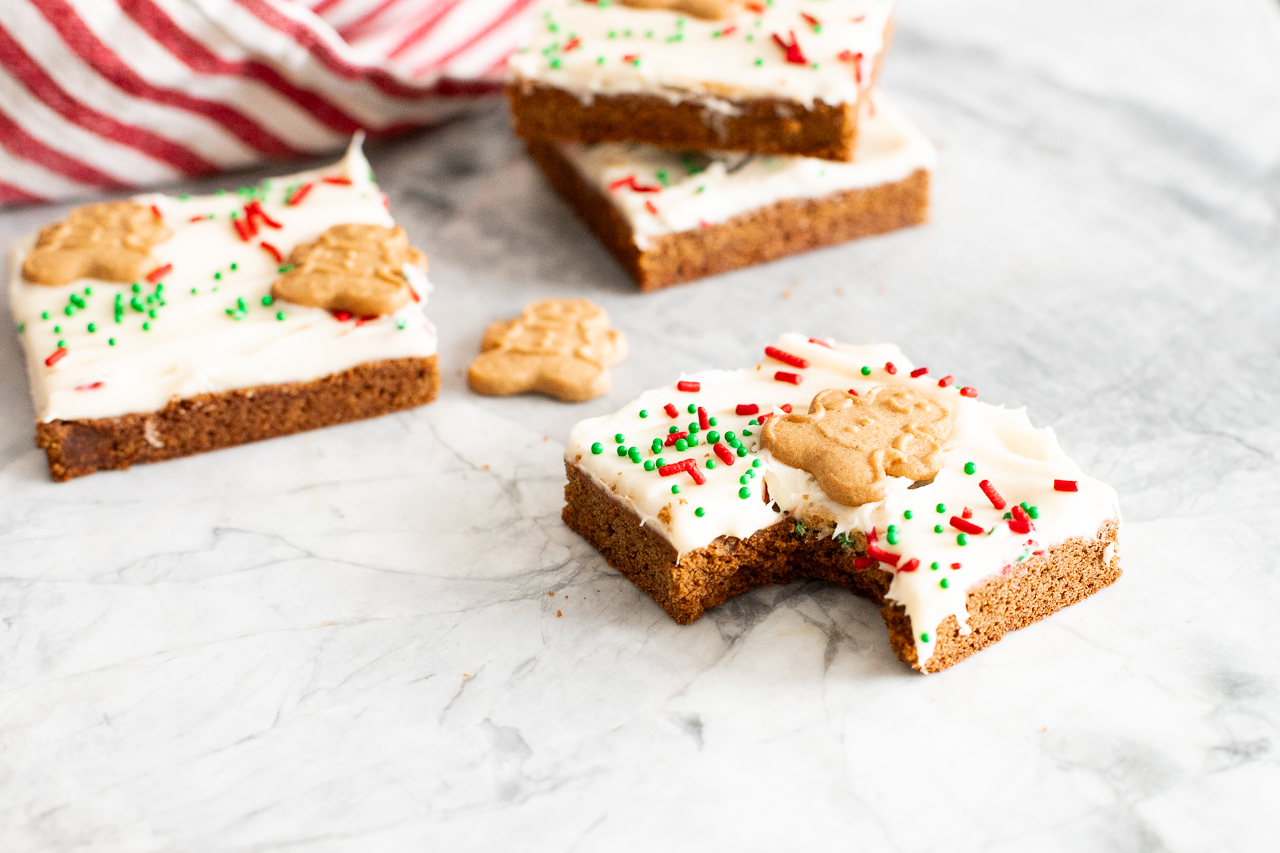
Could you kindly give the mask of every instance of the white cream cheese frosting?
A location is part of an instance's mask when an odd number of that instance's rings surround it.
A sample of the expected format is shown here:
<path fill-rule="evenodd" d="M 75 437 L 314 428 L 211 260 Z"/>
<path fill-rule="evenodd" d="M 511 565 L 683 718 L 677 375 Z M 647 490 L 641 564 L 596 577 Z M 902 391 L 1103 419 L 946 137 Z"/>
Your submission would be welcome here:
<path fill-rule="evenodd" d="M 818 199 L 846 191 L 865 189 L 902 181 L 917 171 L 930 171 L 936 166 L 936 152 L 929 139 L 878 91 L 865 102 L 859 124 L 854 162 L 837 162 L 813 158 L 752 155 L 736 152 L 681 153 L 638 143 L 602 143 L 590 146 L 569 142 L 557 143 L 560 151 L 586 181 L 606 196 L 630 223 L 637 247 L 647 249 L 657 237 L 723 223 L 737 216 L 789 199 Z"/>
<path fill-rule="evenodd" d="M 522 48 L 507 61 L 512 81 L 526 80 L 566 90 L 588 103 L 596 94 L 659 94 L 674 102 L 695 99 L 732 112 L 733 101 L 755 98 L 777 98 L 811 105 L 816 101 L 834 104 L 854 102 L 870 85 L 874 63 L 884 46 L 884 33 L 893 9 L 893 0 L 765 0 L 744 3 L 726 19 L 710 21 L 667 10 L 637 9 L 607 0 L 546 0 L 532 21 Z"/>
<path fill-rule="evenodd" d="M 1105 522 L 1121 518 L 1115 490 L 1088 476 L 1062 451 L 1051 428 L 1034 429 L 1023 409 L 1011 410 L 978 401 L 976 392 L 933 370 L 912 377 L 913 366 L 895 345 L 828 345 L 794 334 L 781 337 L 776 348 L 808 362 L 802 369 L 768 357 L 753 369 L 703 372 L 681 377 L 681 383 L 696 383 L 697 391 L 681 391 L 678 383 L 649 391 L 614 414 L 582 421 L 572 430 L 565 457 L 604 486 L 684 555 L 725 536 L 745 538 L 787 516 L 832 530 L 833 536 L 861 530 L 879 551 L 881 569 L 894 573 L 887 598 L 903 605 L 912 624 L 919 661 L 929 661 L 937 627 L 952 614 L 967 634 L 966 591 L 1040 552 L 1074 538 L 1094 539 Z M 851 508 L 828 499 L 808 472 L 782 464 L 760 447 L 759 415 L 806 411 L 815 394 L 830 387 L 864 394 L 882 384 L 910 388 L 935 400 L 954 415 L 942 469 L 930 484 L 914 488 L 909 480 L 891 477 L 884 500 Z M 661 477 L 658 462 L 670 465 L 691 459 L 705 482 L 699 485 L 686 470 Z M 682 450 L 664 443 L 672 425 L 695 436 L 697 443 Z M 1018 521 L 1005 516 L 1020 504 L 1030 516 L 1029 532 L 1017 533 Z M 981 483 L 986 482 L 1008 504 L 998 510 Z M 730 466 L 713 446 L 717 442 L 733 454 Z M 758 406 L 759 414 L 736 414 L 739 405 Z M 952 521 L 981 528 L 981 533 L 962 532 Z M 798 384 L 776 378 L 779 373 L 799 378 Z M 698 407 L 706 412 L 708 427 L 700 425 Z M 656 438 L 665 445 L 658 453 L 650 447 Z M 678 416 L 672 419 L 664 407 L 674 405 Z M 764 503 L 762 483 L 767 485 L 769 504 Z"/>
<path fill-rule="evenodd" d="M 173 399 L 279 383 L 310 381 L 370 361 L 435 355 L 437 332 L 422 310 L 430 285 L 419 269 L 405 267 L 418 298 L 393 314 L 365 321 L 269 298 L 280 264 L 272 250 L 286 260 L 296 244 L 314 240 L 329 227 L 343 223 L 395 225 L 356 138 L 343 160 L 333 166 L 278 178 L 253 187 L 205 196 L 139 195 L 135 202 L 154 206 L 174 235 L 151 250 L 157 270 L 172 266 L 155 280 L 124 284 L 85 279 L 54 288 L 25 281 L 21 263 L 35 241 L 34 234 L 15 247 L 10 254 L 10 305 L 24 347 L 38 421 L 102 418 L 161 409 Z M 256 200 L 278 229 L 259 223 L 258 234 L 246 242 L 238 234 L 231 217 L 244 218 L 246 204 Z"/>

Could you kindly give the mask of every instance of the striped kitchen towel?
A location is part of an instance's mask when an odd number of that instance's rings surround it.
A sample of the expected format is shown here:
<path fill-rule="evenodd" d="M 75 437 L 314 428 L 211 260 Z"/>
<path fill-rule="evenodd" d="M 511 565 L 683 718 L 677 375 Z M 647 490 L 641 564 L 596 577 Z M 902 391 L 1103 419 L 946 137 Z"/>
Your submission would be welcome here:
<path fill-rule="evenodd" d="M 275 158 L 299 157 L 341 148 L 356 129 L 385 134 L 442 120 L 499 89 L 506 61 L 533 0 L 0 0 L 0 205 L 83 196 L 99 191 L 155 184 Z"/>

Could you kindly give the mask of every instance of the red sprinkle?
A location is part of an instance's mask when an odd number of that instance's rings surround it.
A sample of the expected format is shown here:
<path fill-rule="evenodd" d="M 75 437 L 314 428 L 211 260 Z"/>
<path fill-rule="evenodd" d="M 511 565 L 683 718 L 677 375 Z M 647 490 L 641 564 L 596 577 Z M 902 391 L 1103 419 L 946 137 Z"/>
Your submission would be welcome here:
<path fill-rule="evenodd" d="M 901 558 L 901 555 L 884 551 L 874 544 L 869 540 L 867 548 L 867 555 L 881 562 L 888 563 L 889 565 L 896 566 Z"/>
<path fill-rule="evenodd" d="M 791 354 L 772 346 L 765 346 L 765 355 L 797 368 L 802 369 L 809 367 L 809 362 L 805 359 Z"/>
<path fill-rule="evenodd" d="M 853 63 L 855 72 L 855 82 L 860 85 L 862 81 L 863 72 L 862 68 L 863 52 L 852 52 L 846 49 L 836 56 L 839 60 Z"/>
<path fill-rule="evenodd" d="M 366 315 L 358 317 L 355 321 L 355 325 L 358 327 L 378 319 L 378 315 Z"/>
<path fill-rule="evenodd" d="M 953 383 L 953 376 L 947 375 L 938 381 L 938 387 L 944 388 L 947 387 Z"/>
<path fill-rule="evenodd" d="M 955 562 L 949 565 L 952 570 L 959 570 L 961 567 L 961 563 L 957 562 Z"/>
<path fill-rule="evenodd" d="M 962 518 L 953 515 L 950 520 L 950 526 L 963 532 L 973 535 L 978 535 L 985 532 L 982 527 Z"/>
<path fill-rule="evenodd" d="M 677 383 L 677 390 L 684 392 L 700 392 L 700 382 L 696 381 L 692 381 L 682 380 Z"/>
<path fill-rule="evenodd" d="M 351 314 L 346 311 L 335 311 L 331 312 L 335 319 L 341 322 L 344 322 L 351 319 Z"/>
<path fill-rule="evenodd" d="M 609 186 L 610 191 L 615 191 L 621 188 L 628 188 L 634 192 L 641 193 L 655 193 L 660 192 L 662 188 L 659 186 L 643 186 L 637 184 L 635 175 L 629 175 L 624 178 L 612 182 Z"/>
<path fill-rule="evenodd" d="M 678 432 L 668 434 L 664 443 L 667 446 L 673 446 L 677 440 L 684 439 L 688 437 L 687 431 L 680 431 Z"/>
<path fill-rule="evenodd" d="M 813 338 L 809 338 L 807 342 L 814 344 L 830 349 L 832 348 L 830 344 L 826 342 L 819 339 Z"/>
<path fill-rule="evenodd" d="M 45 359 L 46 366 L 51 367 L 67 355 L 68 350 L 64 347 L 58 347 L 50 356 Z"/>
<path fill-rule="evenodd" d="M 686 464 L 685 470 L 693 479 L 697 485 L 703 485 L 706 481 L 705 477 L 697 465 L 693 460 L 684 460 Z"/>
<path fill-rule="evenodd" d="M 920 562 L 918 558 L 913 558 L 902 566 L 898 568 L 898 572 L 912 572 L 918 569 Z"/>
<path fill-rule="evenodd" d="M 315 184 L 307 182 L 297 189 L 288 200 L 287 206 L 297 206 L 310 192 Z"/>
<path fill-rule="evenodd" d="M 674 419 L 679 417 L 679 411 L 673 404 L 669 403 L 664 406 L 664 410 L 670 417 Z"/>
<path fill-rule="evenodd" d="M 995 509 L 1000 510 L 1005 509 L 1006 502 L 993 486 L 989 480 L 982 480 L 979 484 L 980 488 L 988 498 Z"/>
<path fill-rule="evenodd" d="M 764 425 L 765 421 L 769 418 L 773 416 L 772 412 L 760 415 L 759 415 L 757 419 L 757 423 L 762 426 Z"/>
<path fill-rule="evenodd" d="M 697 411 L 700 428 L 705 431 L 709 429 L 710 425 L 707 413 L 704 407 L 698 406 Z"/>
<path fill-rule="evenodd" d="M 798 43 L 794 31 L 789 31 L 790 43 L 785 42 L 777 33 L 772 34 L 772 38 L 785 53 L 785 59 L 787 63 L 792 64 L 807 65 L 808 61 Z"/>
<path fill-rule="evenodd" d="M 762 4 L 755 2 L 749 2 L 744 5 L 748 10 L 760 14 L 764 14 L 765 8 Z"/>
<path fill-rule="evenodd" d="M 262 208 L 259 201 L 254 200 L 245 205 L 245 209 L 246 217 L 252 222 L 255 217 L 261 219 L 264 224 L 274 229 L 281 229 L 283 225 L 269 216 Z"/>
<path fill-rule="evenodd" d="M 1031 532 L 1031 525 L 1030 518 L 1021 506 L 1015 505 L 1011 513 L 1012 517 L 1008 522 L 1011 531 L 1020 535 L 1025 535 Z"/>
<path fill-rule="evenodd" d="M 421 299 L 416 290 L 411 286 L 409 287 L 411 296 L 416 303 L 420 303 Z"/>
<path fill-rule="evenodd" d="M 268 242 L 262 241 L 260 244 L 261 248 L 268 252 L 273 257 L 274 261 L 278 264 L 282 263 L 283 258 L 278 249 Z"/>
<path fill-rule="evenodd" d="M 737 404 L 735 411 L 736 415 L 742 416 L 758 414 L 759 410 L 758 404 Z"/>
<path fill-rule="evenodd" d="M 189 220 L 189 222 L 193 223 L 205 220 L 207 218 L 202 215 L 192 216 Z"/>
<path fill-rule="evenodd" d="M 75 387 L 75 391 L 83 391 L 94 390 L 104 386 L 104 382 L 100 381 L 97 381 Z"/>
<path fill-rule="evenodd" d="M 917 368 L 911 371 L 909 375 L 913 378 L 917 378 L 928 373 L 928 367 L 922 367 L 921 368 Z"/>
<path fill-rule="evenodd" d="M 775 373 L 774 378 L 776 381 L 787 382 L 796 385 L 801 384 L 803 378 L 799 375 L 794 373 L 779 371 Z"/>
<path fill-rule="evenodd" d="M 800 15 L 804 20 L 816 29 L 821 26 L 819 21 L 814 16 L 801 12 Z"/>
<path fill-rule="evenodd" d="M 713 445 L 713 449 L 716 455 L 728 466 L 732 466 L 735 461 L 735 455 L 729 448 L 722 443 L 718 442 Z"/>
<path fill-rule="evenodd" d="M 650 214 L 655 216 L 658 215 L 658 210 L 650 200 L 645 200 L 645 208 Z"/>
<path fill-rule="evenodd" d="M 622 57 L 622 60 L 625 62 L 634 64 L 641 56 L 638 54 L 627 54 Z"/>
<path fill-rule="evenodd" d="M 325 177 L 321 179 L 323 183 L 337 185 L 348 186 L 352 185 L 352 180 L 347 177 L 336 176 L 334 177 Z"/>
<path fill-rule="evenodd" d="M 871 557 L 865 556 L 855 558 L 854 564 L 855 568 L 867 568 L 873 561 Z"/>
<path fill-rule="evenodd" d="M 153 284 L 173 269 L 173 264 L 166 264 L 154 270 L 146 276 L 146 281 Z"/>
<path fill-rule="evenodd" d="M 233 219 L 232 223 L 236 232 L 242 241 L 247 242 L 256 234 L 256 229 L 249 220 Z"/>
<path fill-rule="evenodd" d="M 1029 517 L 1025 510 L 1019 505 L 1015 505 L 1012 509 L 1011 514 L 1013 518 L 1020 522 L 1029 521 Z"/>
<path fill-rule="evenodd" d="M 897 369 L 895 365 L 891 362 L 886 362 L 884 368 L 887 373 L 891 375 L 896 375 Z"/>
<path fill-rule="evenodd" d="M 792 412 L 793 408 L 791 404 L 782 404 L 779 408 L 786 413 L 790 414 Z"/>
<path fill-rule="evenodd" d="M 150 208 L 155 218 L 159 220 L 163 220 L 163 217 L 157 205 L 152 204 Z"/>
<path fill-rule="evenodd" d="M 1068 492 L 1078 492 L 1078 486 L 1077 481 L 1054 479 L 1054 487 L 1055 491 Z"/>
<path fill-rule="evenodd" d="M 733 34 L 737 30 L 736 26 L 732 26 L 727 27 L 720 31 L 720 36 L 727 36 Z"/>
<path fill-rule="evenodd" d="M 963 518 L 967 519 L 972 518 L 972 510 L 967 507 L 964 507 L 961 514 Z"/>
<path fill-rule="evenodd" d="M 859 396 L 855 389 L 847 389 L 847 393 L 852 396 Z"/>
<path fill-rule="evenodd" d="M 663 477 L 672 476 L 679 473 L 685 469 L 685 462 L 688 460 L 681 460 L 681 461 L 664 465 L 658 468 L 658 473 Z"/>
<path fill-rule="evenodd" d="M 964 397 L 975 398 L 977 397 L 977 392 L 975 388 L 968 386 L 964 386 L 959 389 L 959 393 Z"/>
<path fill-rule="evenodd" d="M 575 36 L 562 48 L 562 52 L 567 53 L 580 46 L 580 39 Z"/>

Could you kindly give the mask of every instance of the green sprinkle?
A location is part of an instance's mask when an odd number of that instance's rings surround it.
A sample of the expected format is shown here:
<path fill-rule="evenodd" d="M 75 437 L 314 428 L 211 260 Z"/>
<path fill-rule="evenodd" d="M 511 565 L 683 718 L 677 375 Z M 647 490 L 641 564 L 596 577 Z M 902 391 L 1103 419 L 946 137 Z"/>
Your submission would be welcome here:
<path fill-rule="evenodd" d="M 641 457 L 639 449 L 635 447 L 629 449 L 627 454 L 633 463 L 638 464 L 641 462 Z"/>
<path fill-rule="evenodd" d="M 742 432 L 743 435 L 748 436 L 753 435 L 752 431 L 749 430 L 744 428 Z"/>
<path fill-rule="evenodd" d="M 910 510 L 905 510 L 903 514 L 905 519 L 910 520 L 913 516 L 913 512 Z"/>
<path fill-rule="evenodd" d="M 935 508 L 937 513 L 941 514 L 946 512 L 946 506 L 942 503 L 938 503 Z"/>
<path fill-rule="evenodd" d="M 153 319 L 157 318 L 157 313 L 156 309 L 150 309 L 148 312 L 149 317 Z"/>
<path fill-rule="evenodd" d="M 675 442 L 675 449 L 678 451 L 684 451 L 688 449 L 688 445 L 687 441 L 683 439 L 680 439 Z"/>
<path fill-rule="evenodd" d="M 607 33 L 607 37 L 610 39 L 614 39 L 618 36 L 616 30 L 609 30 Z"/>
<path fill-rule="evenodd" d="M 975 463 L 971 462 L 967 462 L 964 466 L 964 471 L 967 475 L 971 475 L 975 473 L 976 469 Z"/>
<path fill-rule="evenodd" d="M 939 585 L 942 589 L 947 589 L 949 585 L 948 579 L 944 577 L 940 580 Z"/>
<path fill-rule="evenodd" d="M 56 344 L 57 348 L 61 348 L 65 346 L 65 341 L 63 340 L 58 340 Z"/>
<path fill-rule="evenodd" d="M 712 444 L 716 443 L 720 441 L 720 435 L 716 430 L 712 430 L 707 433 L 706 438 L 707 442 Z"/>
<path fill-rule="evenodd" d="M 934 525 L 934 532 L 939 534 L 944 532 L 944 527 L 940 524 Z"/>
<path fill-rule="evenodd" d="M 292 270 L 293 266 L 289 264 L 285 264 L 277 267 L 277 273 L 281 274 L 286 273 Z"/>
<path fill-rule="evenodd" d="M 751 490 L 745 486 L 739 489 L 738 494 L 741 499 L 748 499 L 751 495 Z"/>
<path fill-rule="evenodd" d="M 141 293 L 141 286 L 138 282 L 134 282 L 131 286 L 131 291 L 134 293 Z"/>
<path fill-rule="evenodd" d="M 757 469 L 760 465 L 760 460 L 755 458 L 752 462 L 752 467 Z"/>
<path fill-rule="evenodd" d="M 761 58 L 756 58 L 754 62 L 755 66 L 762 66 L 763 64 L 763 59 Z"/>
<path fill-rule="evenodd" d="M 680 486 L 677 484 L 673 484 L 671 487 L 671 494 L 679 494 L 680 490 Z"/>
<path fill-rule="evenodd" d="M 1029 517 L 1033 519 L 1038 519 L 1039 515 L 1039 511 L 1037 506 L 1030 506 L 1026 511 Z"/>
<path fill-rule="evenodd" d="M 663 444 L 661 440 L 662 439 L 654 438 L 651 444 L 651 448 L 652 452 L 657 453 L 661 452 Z"/>
<path fill-rule="evenodd" d="M 939 565 L 938 562 L 933 562 L 931 565 L 931 569 L 935 571 L 939 569 Z"/>
<path fill-rule="evenodd" d="M 604 56 L 598 56 L 596 60 L 596 65 L 604 65 L 606 60 Z"/>
<path fill-rule="evenodd" d="M 640 418 L 644 419 L 648 417 L 648 415 L 647 410 L 640 410 L 639 415 Z"/>
<path fill-rule="evenodd" d="M 616 433 L 614 437 L 615 442 L 619 444 L 624 443 L 625 439 L 624 434 L 620 433 Z"/>
<path fill-rule="evenodd" d="M 753 469 L 748 469 L 745 475 L 753 479 L 756 477 L 756 471 Z"/>
<path fill-rule="evenodd" d="M 279 321 L 284 321 L 286 318 L 286 314 L 283 310 L 276 313 L 276 319 Z M 400 319 L 399 324 L 399 328 L 403 329 L 405 321 Z"/>
<path fill-rule="evenodd" d="M 116 339 L 114 338 L 109 338 L 108 341 L 109 346 L 115 346 L 116 344 Z"/>
<path fill-rule="evenodd" d="M 698 422 L 691 422 L 688 426 L 688 432 L 691 434 L 697 433 L 700 428 Z"/>
<path fill-rule="evenodd" d="M 74 315 L 75 309 L 73 305 L 67 305 L 64 309 L 64 315 L 69 316 Z"/>
<path fill-rule="evenodd" d="M 261 303 L 264 307 L 272 305 L 274 300 L 270 294 L 265 294 L 261 299 Z"/>
<path fill-rule="evenodd" d="M 705 516 L 705 509 L 701 507 L 695 508 L 695 515 L 700 518 Z"/>
<path fill-rule="evenodd" d="M 591 452 L 595 455 L 599 455 L 603 453 L 603 445 L 599 442 L 595 442 L 591 447 Z"/>
<path fill-rule="evenodd" d="M 706 461 L 706 468 L 710 469 L 714 469 L 716 466 L 716 460 L 709 458 Z"/>
<path fill-rule="evenodd" d="M 550 60 L 549 67 L 553 69 L 557 69 L 561 68 L 561 60 L 558 58 Z"/>
<path fill-rule="evenodd" d="M 190 294 L 193 295 L 197 295 L 198 293 L 198 289 L 194 287 L 190 289 Z"/>
<path fill-rule="evenodd" d="M 736 439 L 736 434 L 732 431 L 726 431 L 724 434 L 724 440 L 727 442 L 732 444 Z"/>
<path fill-rule="evenodd" d="M 56 325 L 53 330 L 56 334 L 61 334 L 61 327 L 60 325 Z"/>
<path fill-rule="evenodd" d="M 627 448 L 624 446 L 617 446 L 617 454 L 619 457 L 623 457 L 627 456 Z"/>
<path fill-rule="evenodd" d="M 215 272 L 213 275 L 214 280 L 221 280 L 222 276 L 222 274 L 219 270 L 219 272 Z"/>
<path fill-rule="evenodd" d="M 872 369 L 868 366 L 863 366 L 861 369 L 861 373 L 865 376 L 870 375 Z"/>
<path fill-rule="evenodd" d="M 668 433 L 673 434 L 679 431 L 678 426 L 673 425 L 669 427 Z"/>
<path fill-rule="evenodd" d="M 748 421 L 748 426 L 753 426 L 758 425 L 758 423 L 756 419 L 752 419 Z"/>
<path fill-rule="evenodd" d="M 956 541 L 959 546 L 964 546 L 968 544 L 968 538 L 967 534 L 963 533 L 958 533 Z"/>
<path fill-rule="evenodd" d="M 1006 512 L 1003 516 L 1003 519 L 1007 520 L 1012 518 L 1012 514 L 1010 512 Z"/>
<path fill-rule="evenodd" d="M 48 320 L 50 315 L 49 316 L 49 312 L 45 311 L 46 312 L 42 312 L 42 319 L 44 320 Z"/>
<path fill-rule="evenodd" d="M 238 264 L 234 262 L 233 261 L 230 265 L 230 270 L 235 272 L 238 268 Z"/>
<path fill-rule="evenodd" d="M 886 537 L 888 544 L 893 545 L 898 544 L 898 530 L 897 526 L 892 524 L 888 526 Z"/>
<path fill-rule="evenodd" d="M 83 291 L 85 295 L 92 295 L 92 287 L 88 286 L 86 286 Z"/>
<path fill-rule="evenodd" d="M 663 467 L 666 463 L 666 459 L 660 457 L 655 460 L 655 466 L 659 468 Z"/>
<path fill-rule="evenodd" d="M 741 476 L 740 475 L 739 480 L 740 484 L 747 485 L 749 481 L 749 479 L 745 474 Z"/>
<path fill-rule="evenodd" d="M 19 323 L 17 329 L 18 334 L 23 334 L 25 331 L 25 323 Z"/>
<path fill-rule="evenodd" d="M 90 333 L 94 333 L 98 330 L 96 324 L 91 322 L 87 326 L 87 331 Z"/>
<path fill-rule="evenodd" d="M 717 425 L 717 419 L 714 417 L 709 417 L 708 421 L 710 426 L 714 426 L 713 427 Z"/>
<path fill-rule="evenodd" d="M 694 434 L 690 434 L 685 440 L 688 446 L 691 447 L 698 445 L 699 441 L 698 437 Z"/>
<path fill-rule="evenodd" d="M 922 642 L 929 643 L 929 635 L 926 633 L 921 633 L 920 637 Z"/>
<path fill-rule="evenodd" d="M 149 331 L 150 329 L 150 325 L 149 321 L 143 322 L 142 327 L 143 331 Z"/>
<path fill-rule="evenodd" d="M 178 200 L 185 201 L 190 199 L 190 194 L 186 193 L 178 194 Z"/>
<path fill-rule="evenodd" d="M 651 460 L 645 460 L 644 465 L 644 470 L 649 471 L 653 471 L 655 468 L 654 462 Z"/>
<path fill-rule="evenodd" d="M 738 457 L 743 457 L 747 456 L 748 452 L 746 448 L 740 445 L 738 445 L 736 452 Z"/>
<path fill-rule="evenodd" d="M 690 403 L 687 408 L 687 412 L 690 414 L 696 414 L 697 410 L 696 404 Z"/>

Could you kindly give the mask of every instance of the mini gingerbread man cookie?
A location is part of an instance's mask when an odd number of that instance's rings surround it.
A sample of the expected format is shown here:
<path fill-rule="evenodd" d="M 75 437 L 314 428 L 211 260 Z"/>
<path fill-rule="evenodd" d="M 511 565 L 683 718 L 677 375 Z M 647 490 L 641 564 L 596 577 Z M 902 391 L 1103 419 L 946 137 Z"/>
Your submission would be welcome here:
<path fill-rule="evenodd" d="M 859 398 L 837 389 L 826 389 L 815 396 L 807 414 L 786 414 L 768 418 L 762 431 L 762 444 L 779 462 L 811 473 L 828 497 L 842 505 L 855 506 L 884 499 L 886 476 L 907 477 L 917 481 L 931 481 L 943 464 L 943 443 L 951 436 L 952 422 L 949 410 L 914 390 L 880 385 Z"/>
<path fill-rule="evenodd" d="M 404 270 L 406 264 L 425 270 L 428 262 L 421 251 L 409 245 L 407 234 L 402 228 L 350 223 L 331 226 L 314 241 L 297 245 L 288 258 L 293 267 L 272 284 L 272 296 L 298 304 L 364 316 L 391 314 L 409 302 L 413 294 Z"/>
<path fill-rule="evenodd" d="M 622 332 L 610 329 L 605 310 L 589 301 L 563 299 L 537 302 L 527 306 L 520 318 L 492 324 L 486 331 L 481 346 L 482 351 L 468 369 L 468 383 L 474 391 L 485 395 L 502 396 L 535 391 L 569 402 L 587 401 L 606 393 L 610 386 L 609 368 L 621 362 L 626 356 L 626 341 Z"/>
<path fill-rule="evenodd" d="M 73 209 L 64 221 L 47 226 L 40 231 L 35 246 L 23 262 L 23 274 L 29 282 L 47 286 L 61 286 L 85 277 L 114 282 L 132 282 L 146 275 L 151 248 L 169 238 L 172 232 L 165 225 L 156 209 L 128 201 L 88 204 Z"/>
<path fill-rule="evenodd" d="M 686 14 L 705 20 L 720 20 L 728 17 L 742 4 L 736 0 L 621 0 L 622 4 L 634 8 L 663 10 Z"/>

